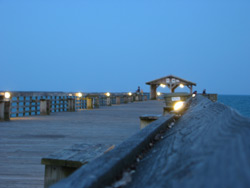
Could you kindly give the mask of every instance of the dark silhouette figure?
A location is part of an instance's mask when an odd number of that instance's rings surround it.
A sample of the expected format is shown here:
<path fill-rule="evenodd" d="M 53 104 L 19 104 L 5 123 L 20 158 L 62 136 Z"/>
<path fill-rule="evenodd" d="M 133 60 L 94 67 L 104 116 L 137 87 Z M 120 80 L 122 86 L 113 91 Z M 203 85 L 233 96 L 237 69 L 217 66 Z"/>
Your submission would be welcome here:
<path fill-rule="evenodd" d="M 138 88 L 136 92 L 139 93 L 140 93 L 140 86 L 138 86 Z"/>
<path fill-rule="evenodd" d="M 206 89 L 204 89 L 202 94 L 205 95 L 206 95 Z"/>

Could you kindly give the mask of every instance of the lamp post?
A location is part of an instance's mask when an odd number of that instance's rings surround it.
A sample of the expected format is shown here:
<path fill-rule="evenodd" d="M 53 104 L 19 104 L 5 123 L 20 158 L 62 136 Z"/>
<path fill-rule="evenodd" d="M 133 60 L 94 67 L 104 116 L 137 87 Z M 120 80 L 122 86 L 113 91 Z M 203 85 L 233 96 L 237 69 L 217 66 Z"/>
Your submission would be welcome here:
<path fill-rule="evenodd" d="M 6 92 L 5 91 L 4 96 L 0 96 L 0 120 L 6 121 L 10 120 L 10 104 L 11 94 L 10 92 Z"/>

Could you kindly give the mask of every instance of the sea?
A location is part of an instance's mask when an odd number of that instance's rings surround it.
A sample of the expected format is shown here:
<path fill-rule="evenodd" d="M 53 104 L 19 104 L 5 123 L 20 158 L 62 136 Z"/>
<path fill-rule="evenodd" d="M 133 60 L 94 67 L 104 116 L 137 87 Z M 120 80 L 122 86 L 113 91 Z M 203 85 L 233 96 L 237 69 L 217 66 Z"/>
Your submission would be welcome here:
<path fill-rule="evenodd" d="M 243 116 L 250 118 L 250 95 L 218 95 L 218 102 L 222 103 L 228 106 L 229 106 L 234 109 Z"/>

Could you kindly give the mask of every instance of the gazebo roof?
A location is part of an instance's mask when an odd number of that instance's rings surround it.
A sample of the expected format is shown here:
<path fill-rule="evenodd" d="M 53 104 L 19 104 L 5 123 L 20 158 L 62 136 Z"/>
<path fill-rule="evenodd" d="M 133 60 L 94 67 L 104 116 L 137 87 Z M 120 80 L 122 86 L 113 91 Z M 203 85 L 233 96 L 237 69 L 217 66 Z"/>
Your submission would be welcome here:
<path fill-rule="evenodd" d="M 196 86 L 196 83 L 183 79 L 173 75 L 169 75 L 158 79 L 147 82 L 145 83 L 148 85 L 155 85 L 166 84 L 166 80 L 168 79 L 172 79 L 173 78 L 178 82 L 181 84 L 186 85 L 192 86 L 192 85 Z"/>

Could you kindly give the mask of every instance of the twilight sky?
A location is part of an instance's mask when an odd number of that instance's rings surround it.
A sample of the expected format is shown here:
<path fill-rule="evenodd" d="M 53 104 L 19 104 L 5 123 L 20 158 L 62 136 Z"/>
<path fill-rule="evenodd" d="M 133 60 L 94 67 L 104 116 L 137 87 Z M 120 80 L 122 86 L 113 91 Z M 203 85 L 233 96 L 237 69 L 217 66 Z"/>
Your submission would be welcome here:
<path fill-rule="evenodd" d="M 149 91 L 149 86 L 145 85 L 146 82 L 171 74 L 197 83 L 196 91 L 201 92 L 205 87 L 208 93 L 231 94 L 250 94 L 250 0 L 244 0 L 112 0 L 76 0 L 72 1 L 58 0 L 0 0 L 0 90 L 21 91 L 59 91 L 106 92 L 135 91 L 139 85 L 145 91 Z M 159 91 L 168 92 L 170 91 L 166 88 Z"/>

